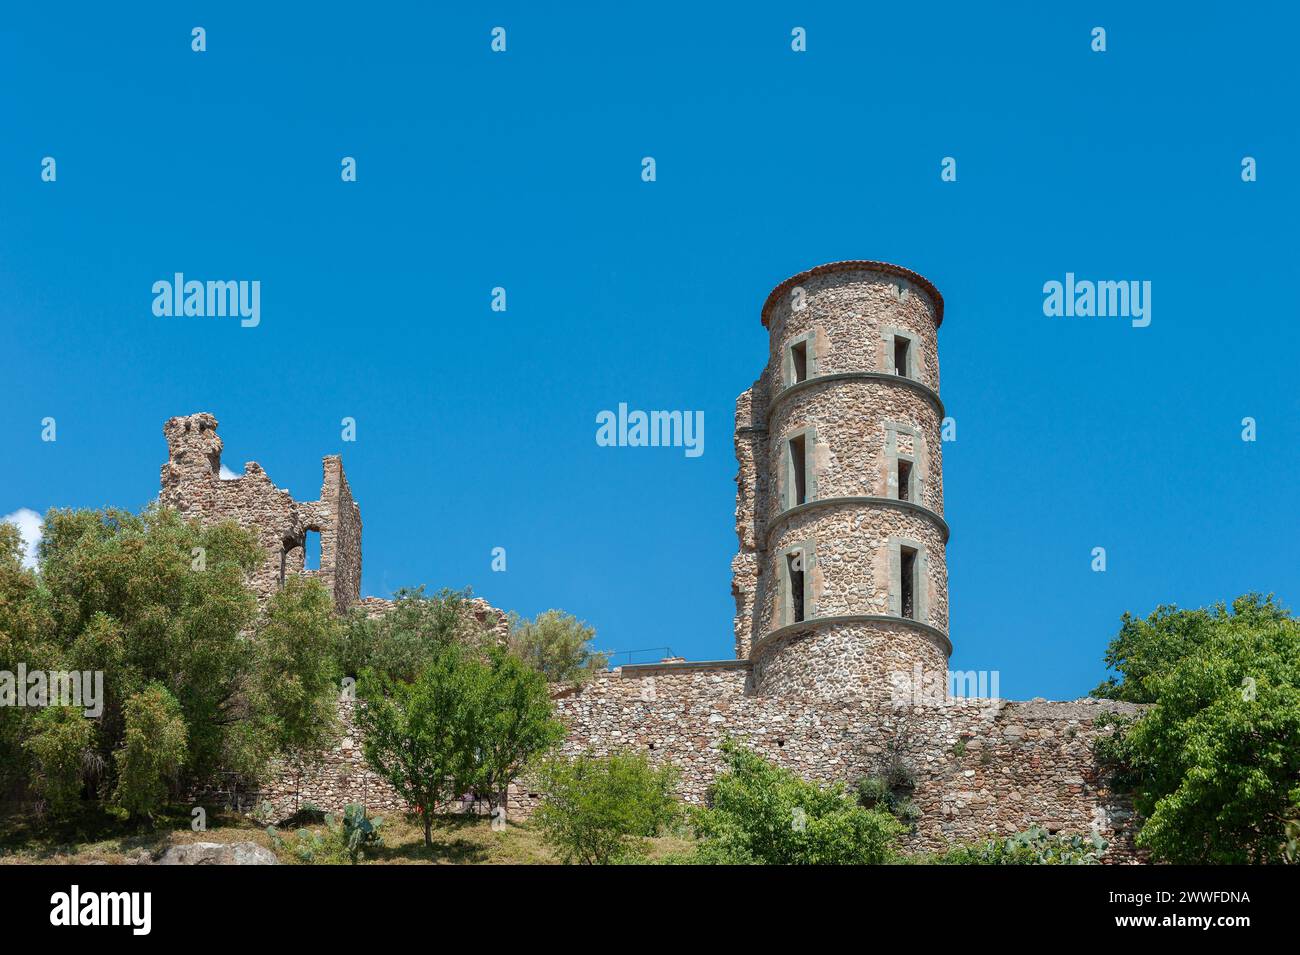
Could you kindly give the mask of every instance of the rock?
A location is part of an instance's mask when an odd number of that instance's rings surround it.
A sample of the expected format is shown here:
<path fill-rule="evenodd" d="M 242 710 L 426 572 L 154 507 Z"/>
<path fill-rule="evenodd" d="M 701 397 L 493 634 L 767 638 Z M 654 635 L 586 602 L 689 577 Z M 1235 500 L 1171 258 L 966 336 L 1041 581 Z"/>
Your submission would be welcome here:
<path fill-rule="evenodd" d="M 158 860 L 159 865 L 271 865 L 278 864 L 278 859 L 271 850 L 252 842 L 231 843 L 227 844 L 204 842 L 199 842 L 173 846 L 167 849 Z"/>

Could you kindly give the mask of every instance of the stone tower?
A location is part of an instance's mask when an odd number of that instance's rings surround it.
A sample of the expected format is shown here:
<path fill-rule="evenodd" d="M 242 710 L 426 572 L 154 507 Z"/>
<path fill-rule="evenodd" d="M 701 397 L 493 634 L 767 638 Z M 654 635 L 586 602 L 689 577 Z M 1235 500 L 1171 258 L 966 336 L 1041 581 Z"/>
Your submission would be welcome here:
<path fill-rule="evenodd" d="M 918 675 L 931 687 L 945 687 L 949 653 L 946 554 L 948 529 L 943 517 L 941 429 L 945 413 L 939 396 L 937 330 L 943 318 L 943 298 L 927 279 L 902 267 L 874 261 L 846 261 L 819 266 L 782 282 L 768 297 L 760 315 L 770 335 L 769 361 L 755 385 L 738 398 L 736 444 L 738 461 L 737 530 L 741 546 L 732 566 L 737 657 L 750 660 L 753 692 L 830 699 L 897 697 L 912 692 Z"/>
<path fill-rule="evenodd" d="M 246 463 L 243 475 L 223 480 L 220 473 L 223 443 L 217 432 L 217 419 L 206 412 L 170 418 L 163 427 L 169 450 L 168 462 L 162 467 L 160 502 L 206 525 L 229 519 L 256 532 L 266 555 L 261 565 L 255 569 L 250 583 L 263 605 L 291 573 L 318 577 L 333 596 L 336 611 L 342 613 L 359 600 L 361 573 L 361 521 L 358 506 L 354 501 L 338 455 L 323 458 L 323 483 L 319 500 L 308 502 L 295 501 L 289 492 L 276 486 L 257 462 Z M 304 571 L 309 532 L 319 533 L 319 570 Z"/>

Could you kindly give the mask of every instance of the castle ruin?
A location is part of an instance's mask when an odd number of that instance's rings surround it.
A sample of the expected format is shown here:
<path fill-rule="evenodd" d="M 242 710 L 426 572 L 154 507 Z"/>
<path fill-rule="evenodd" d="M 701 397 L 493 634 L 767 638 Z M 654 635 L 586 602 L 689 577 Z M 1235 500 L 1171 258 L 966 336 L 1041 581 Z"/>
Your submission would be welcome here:
<path fill-rule="evenodd" d="M 907 839 L 912 848 L 929 849 L 1043 825 L 1048 831 L 1100 835 L 1111 843 L 1108 862 L 1133 858 L 1133 822 L 1127 801 L 1112 791 L 1093 754 L 1101 714 L 1136 712 L 1130 704 L 1096 700 L 1019 702 L 950 696 L 946 547 L 949 531 L 943 516 L 942 435 L 945 413 L 939 394 L 938 333 L 945 305 L 935 286 L 911 270 L 881 262 L 851 261 L 822 265 L 775 287 L 760 312 L 769 334 L 768 360 L 758 380 L 736 402 L 738 552 L 733 562 L 735 658 L 711 661 L 672 660 L 614 668 L 578 688 L 555 687 L 555 709 L 569 727 L 565 753 L 642 751 L 679 769 L 681 797 L 699 803 L 722 764 L 721 744 L 730 738 L 809 779 L 853 783 L 894 763 L 908 765 L 919 818 Z M 213 416 L 200 413 L 166 422 L 170 458 L 162 473 L 162 502 L 205 521 L 229 518 L 256 529 L 267 553 L 252 582 L 264 602 L 289 574 L 302 573 L 305 532 L 321 533 L 320 579 L 330 588 L 340 613 L 360 600 L 361 522 L 338 457 L 325 457 L 321 499 L 297 503 L 251 462 L 238 480 L 220 480 L 221 443 Z M 387 811 L 403 808 L 395 793 L 364 766 L 349 701 L 340 704 L 345 736 L 310 765 L 286 768 L 263 793 L 286 816 L 306 801 L 335 812 L 352 800 Z M 511 812 L 527 813 L 540 797 L 521 783 L 508 793 Z M 474 616 L 504 628 L 503 615 L 476 599 Z M 366 597 L 367 613 L 383 614 L 391 602 Z"/>
<path fill-rule="evenodd" d="M 242 476 L 225 480 L 220 475 L 223 445 L 214 415 L 199 413 L 169 419 L 163 427 L 170 456 L 161 471 L 161 503 L 205 524 L 229 519 L 256 532 L 266 555 L 249 582 L 263 605 L 290 574 L 318 577 L 331 594 L 340 613 L 359 600 L 361 573 L 361 522 L 359 508 L 353 498 L 338 454 L 323 458 L 323 485 L 318 501 L 298 502 L 286 490 L 276 487 L 258 463 L 247 462 Z M 320 561 L 318 570 L 304 571 L 308 531 L 320 534 Z"/>

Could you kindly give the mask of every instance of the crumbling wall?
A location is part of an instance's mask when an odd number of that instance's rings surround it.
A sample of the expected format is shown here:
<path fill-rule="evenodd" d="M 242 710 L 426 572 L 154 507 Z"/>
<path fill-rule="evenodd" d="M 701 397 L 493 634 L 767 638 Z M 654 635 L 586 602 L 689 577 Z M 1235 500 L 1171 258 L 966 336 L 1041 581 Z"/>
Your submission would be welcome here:
<path fill-rule="evenodd" d="M 169 450 L 169 461 L 162 467 L 160 502 L 206 525 L 230 520 L 255 531 L 266 555 L 248 582 L 264 606 L 288 575 L 304 573 L 306 534 L 310 531 L 320 532 L 321 557 L 319 570 L 308 572 L 322 580 L 333 596 L 340 614 L 359 599 L 361 570 L 361 521 L 358 507 L 353 500 L 338 455 L 324 458 L 321 499 L 298 503 L 286 490 L 276 487 L 257 462 L 246 463 L 242 477 L 224 481 L 220 477 L 223 442 L 217 432 L 217 419 L 209 413 L 169 418 L 164 427 Z"/>

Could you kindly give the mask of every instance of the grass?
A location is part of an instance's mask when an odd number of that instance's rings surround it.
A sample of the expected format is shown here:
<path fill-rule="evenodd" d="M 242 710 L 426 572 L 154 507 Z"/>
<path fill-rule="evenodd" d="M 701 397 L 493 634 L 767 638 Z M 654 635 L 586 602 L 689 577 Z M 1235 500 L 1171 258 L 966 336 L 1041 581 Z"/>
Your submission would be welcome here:
<path fill-rule="evenodd" d="M 283 863 L 302 864 L 291 851 L 294 829 L 278 830 L 282 844 L 277 846 L 262 826 L 245 817 L 231 814 L 209 814 L 207 831 L 193 832 L 188 811 L 161 816 L 152 829 L 126 823 L 105 814 L 92 814 L 53 830 L 29 814 L 12 812 L 0 817 L 0 864 L 129 864 L 146 854 L 154 858 L 170 846 L 194 842 L 253 842 L 275 850 Z M 424 846 L 422 823 L 415 815 L 387 814 L 380 829 L 385 844 L 367 853 L 364 864 L 406 865 L 413 864 L 467 864 L 512 865 L 557 864 L 559 860 L 543 842 L 540 832 L 526 823 L 510 823 L 502 830 L 494 831 L 488 818 L 449 815 L 434 818 L 432 848 Z M 644 840 L 651 860 L 690 849 L 692 842 L 676 835 Z M 303 827 L 313 832 L 324 832 L 323 824 Z"/>

